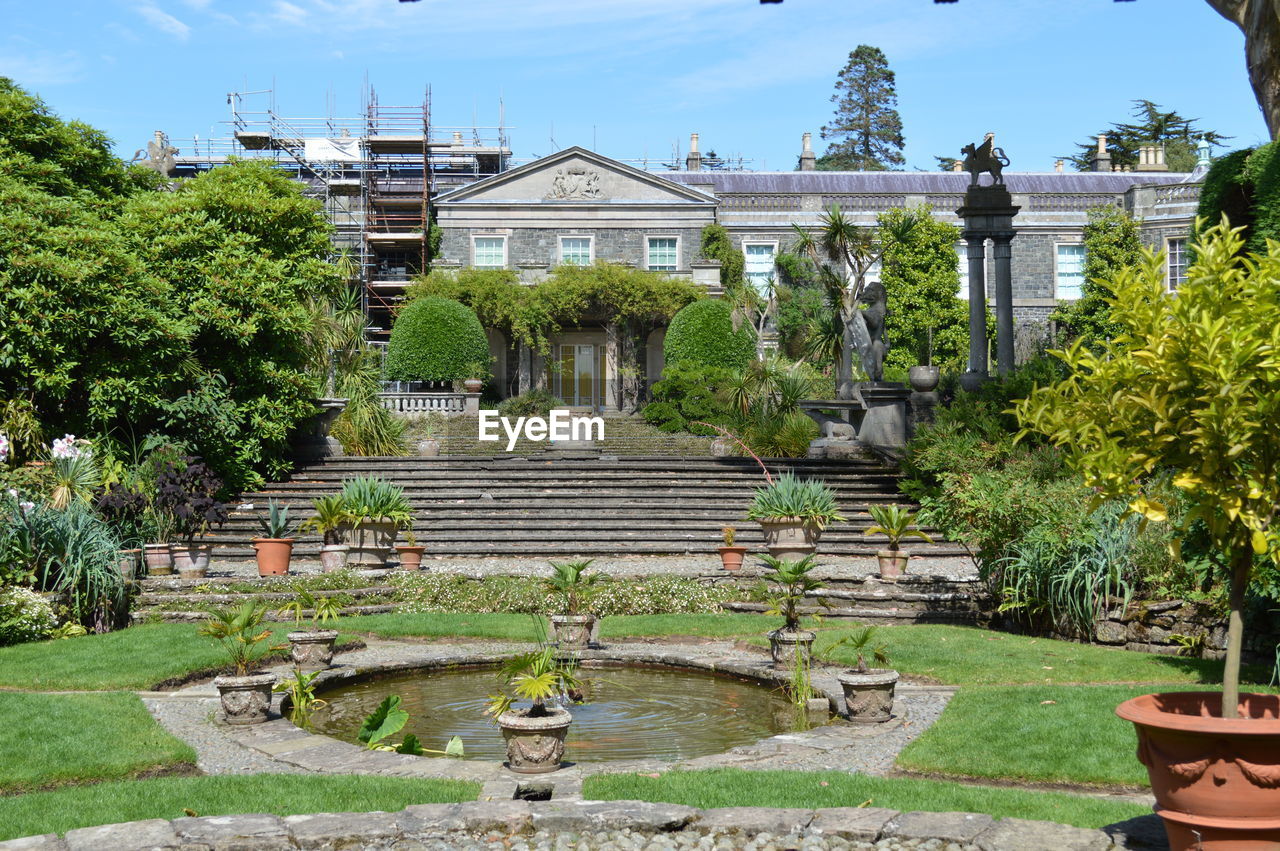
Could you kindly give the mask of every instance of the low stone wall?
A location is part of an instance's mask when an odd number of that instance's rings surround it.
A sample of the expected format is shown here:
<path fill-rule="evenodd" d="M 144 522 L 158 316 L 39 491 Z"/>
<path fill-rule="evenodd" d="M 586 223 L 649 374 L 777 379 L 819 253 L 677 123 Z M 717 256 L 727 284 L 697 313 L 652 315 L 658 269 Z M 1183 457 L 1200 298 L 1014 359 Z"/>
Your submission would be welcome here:
<path fill-rule="evenodd" d="M 633 849 L 648 847 L 671 848 L 852 848 L 947 849 L 951 851 L 1026 851 L 1031 848 L 1070 851 L 1164 847 L 1163 831 L 1153 815 L 1096 831 L 1045 822 L 1008 819 L 997 821 L 985 814 L 910 812 L 871 807 L 817 809 L 732 808 L 701 810 L 676 805 L 638 802 L 477 801 L 468 803 L 411 806 L 398 813 L 338 813 L 288 816 L 248 815 L 160 819 L 72 830 L 63 837 L 52 834 L 0 842 L 0 850 L 37 849 L 44 851 L 101 851 L 105 849 L 173 849 L 185 847 L 221 851 L 245 849 L 425 849 L 552 848 Z"/>

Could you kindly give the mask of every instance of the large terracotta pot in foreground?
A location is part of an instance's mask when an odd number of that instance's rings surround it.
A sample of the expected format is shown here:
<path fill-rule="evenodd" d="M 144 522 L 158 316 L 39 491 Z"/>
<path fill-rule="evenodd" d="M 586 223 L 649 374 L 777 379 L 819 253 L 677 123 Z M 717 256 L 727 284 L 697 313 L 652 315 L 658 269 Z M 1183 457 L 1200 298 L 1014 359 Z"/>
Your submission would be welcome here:
<path fill-rule="evenodd" d="M 1118 705 L 1117 715 L 1136 724 L 1138 739 L 1138 758 L 1147 767 L 1158 813 L 1164 821 L 1172 851 L 1258 851 L 1280 847 L 1280 695 L 1243 694 L 1240 698 L 1240 719 L 1220 718 L 1220 692 L 1179 692 L 1144 695 Z"/>

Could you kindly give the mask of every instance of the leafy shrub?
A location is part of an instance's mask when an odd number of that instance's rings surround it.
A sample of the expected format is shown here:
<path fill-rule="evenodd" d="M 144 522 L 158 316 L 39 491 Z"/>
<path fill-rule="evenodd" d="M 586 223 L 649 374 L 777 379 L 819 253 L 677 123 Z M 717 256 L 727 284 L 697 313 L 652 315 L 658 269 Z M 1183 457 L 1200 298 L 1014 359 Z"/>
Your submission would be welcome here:
<path fill-rule="evenodd" d="M 565 402 L 548 391 L 540 389 L 534 389 L 502 401 L 497 408 L 500 416 L 512 418 L 536 416 L 547 417 L 553 408 L 561 408 L 565 406 Z"/>
<path fill-rule="evenodd" d="M 498 576 L 475 580 L 464 576 L 440 574 L 398 575 L 391 580 L 400 587 L 399 595 L 405 602 L 402 610 L 409 612 L 514 613 L 544 614 L 558 611 L 563 601 L 560 594 L 547 588 L 545 580 L 534 577 L 516 577 Z M 656 576 L 633 580 L 603 580 L 594 586 L 586 609 L 598 616 L 625 614 L 704 613 L 720 611 L 721 603 L 741 597 L 735 589 L 705 585 L 695 580 L 672 576 Z"/>
<path fill-rule="evenodd" d="M 1229 153 L 1215 160 L 1205 175 L 1196 215 L 1209 227 L 1216 225 L 1225 213 L 1233 226 L 1248 226 L 1252 224 L 1253 187 L 1245 175 L 1246 165 L 1254 149 L 1244 149 Z"/>
<path fill-rule="evenodd" d="M 180 539 L 189 541 L 205 534 L 211 525 L 222 525 L 228 518 L 228 506 L 216 498 L 223 487 L 223 481 L 208 465 L 196 456 L 184 456 L 176 463 L 169 463 L 157 478 L 155 505 L 175 519 L 175 532 Z"/>
<path fill-rule="evenodd" d="M 735 378 L 730 370 L 690 363 L 667 366 L 663 371 L 663 378 L 652 387 L 653 400 L 643 411 L 646 421 L 666 431 L 688 430 L 696 434 L 710 435 L 714 432 L 704 426 L 691 425 L 695 421 L 707 422 L 719 425 L 733 422 L 733 415 L 728 400 L 728 388 Z"/>
<path fill-rule="evenodd" d="M 665 337 L 664 354 L 668 365 L 693 365 L 731 369 L 745 368 L 755 357 L 756 334 L 746 322 L 735 328 L 732 308 L 728 302 L 718 299 L 701 299 L 684 307 L 672 318 Z"/>
<path fill-rule="evenodd" d="M 19 587 L 0 587 L 0 646 L 8 646 L 48 638 L 56 627 L 56 619 L 49 603 L 40 595 L 28 589 Z"/>
<path fill-rule="evenodd" d="M 384 367 L 384 376 L 390 380 L 447 382 L 466 379 L 469 365 L 478 361 L 488 363 L 490 359 L 487 338 L 475 312 L 459 302 L 439 297 L 424 297 L 410 302 L 398 314 L 390 336 Z"/>

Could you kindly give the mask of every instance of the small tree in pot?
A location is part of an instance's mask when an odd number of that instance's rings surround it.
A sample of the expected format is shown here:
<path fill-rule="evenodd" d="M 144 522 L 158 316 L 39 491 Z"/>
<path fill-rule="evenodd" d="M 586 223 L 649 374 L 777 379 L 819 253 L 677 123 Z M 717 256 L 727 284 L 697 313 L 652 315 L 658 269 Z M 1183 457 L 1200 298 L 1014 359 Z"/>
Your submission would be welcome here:
<path fill-rule="evenodd" d="M 221 526 L 228 518 L 227 506 L 216 497 L 224 482 L 208 465 L 196 456 L 183 456 L 175 463 L 171 463 L 157 476 L 155 503 L 174 519 L 174 533 L 180 542 L 173 552 L 174 566 L 183 578 L 201 578 L 206 575 L 212 552 L 212 545 L 196 539 L 205 537 L 211 525 Z"/>
<path fill-rule="evenodd" d="M 1270 242 L 1266 256 L 1241 257 L 1244 239 L 1224 221 L 1205 233 L 1176 295 L 1166 291 L 1163 258 L 1147 253 L 1140 269 L 1123 269 L 1108 283 L 1115 294 L 1111 316 L 1122 332 L 1097 352 L 1078 343 L 1058 354 L 1073 372 L 1057 385 L 1037 388 L 1014 408 L 1022 424 L 1067 450 L 1072 463 L 1101 497 L 1123 497 L 1146 521 L 1167 521 L 1166 507 L 1142 496 L 1143 478 L 1160 469 L 1174 471 L 1173 483 L 1190 506 L 1185 519 L 1202 522 L 1219 554 L 1216 559 L 1229 584 L 1229 614 L 1223 693 L 1187 692 L 1146 695 L 1121 703 L 1116 713 L 1137 726 L 1140 757 L 1147 769 L 1172 848 L 1280 847 L 1280 695 L 1239 694 L 1246 593 L 1256 560 L 1280 561 L 1280 533 L 1275 524 L 1280 497 L 1280 295 L 1280 244 Z"/>
<path fill-rule="evenodd" d="M 323 571 L 327 573 L 341 570 L 346 564 L 349 547 L 341 542 L 340 530 L 353 519 L 341 495 L 326 495 L 313 500 L 314 515 L 299 525 L 298 531 L 314 530 L 322 536 L 322 546 L 320 556 Z"/>
<path fill-rule="evenodd" d="M 294 620 L 296 630 L 287 634 L 291 650 L 291 657 L 295 667 L 308 672 L 325 669 L 331 666 L 334 653 L 334 644 L 338 635 L 337 630 L 321 628 L 324 623 L 337 620 L 341 612 L 342 605 L 339 597 L 335 595 L 317 597 L 299 584 L 294 598 L 276 611 L 276 616 Z M 309 622 L 310 630 L 302 630 L 304 622 Z"/>
<path fill-rule="evenodd" d="M 519 773 L 544 773 L 557 770 L 563 757 L 565 738 L 573 716 L 562 706 L 548 703 L 578 688 L 574 669 L 557 658 L 555 648 L 548 646 L 510 659 L 500 668 L 499 675 L 514 694 L 501 693 L 492 697 L 486 713 L 494 717 L 506 740 L 509 769 Z M 529 708 L 516 709 L 515 702 L 518 698 L 530 701 Z"/>
<path fill-rule="evenodd" d="M 784 473 L 765 487 L 757 489 L 747 513 L 747 518 L 759 522 L 764 533 L 766 547 L 774 558 L 800 558 L 814 553 L 821 532 L 829 523 L 846 519 L 839 512 L 834 492 L 822 481 L 814 479 L 801 479 L 790 473 Z"/>
<path fill-rule="evenodd" d="M 580 650 L 588 646 L 595 619 L 593 614 L 581 612 L 590 588 L 601 579 L 602 573 L 585 573 L 592 559 L 579 559 L 562 563 L 550 563 L 554 574 L 545 582 L 548 590 L 563 597 L 562 613 L 550 615 L 550 620 L 555 640 L 561 648 Z"/>
<path fill-rule="evenodd" d="M 908 555 L 900 549 L 900 543 L 903 537 L 917 537 L 928 543 L 932 543 L 932 538 L 922 531 L 912 528 L 916 518 L 915 514 L 904 507 L 896 505 L 874 505 L 869 507 L 868 512 L 876 523 L 865 531 L 867 535 L 884 534 L 888 540 L 888 548 L 877 552 L 880 575 L 882 579 L 896 579 L 905 573 Z"/>
<path fill-rule="evenodd" d="M 288 573 L 294 539 L 291 535 L 293 531 L 289 521 L 289 507 L 278 504 L 274 499 L 269 499 L 267 516 L 258 520 L 264 535 L 253 539 L 258 568 L 260 576 L 284 575 Z"/>
<path fill-rule="evenodd" d="M 727 571 L 736 571 L 741 569 L 747 548 L 743 546 L 735 546 L 736 534 L 735 528 L 731 526 L 722 527 L 723 545 L 717 548 L 722 560 L 722 567 Z"/>
<path fill-rule="evenodd" d="M 240 725 L 260 723 L 267 719 L 275 676 L 269 673 L 252 675 L 248 672 L 263 656 L 284 646 L 270 646 L 271 629 L 263 627 L 265 609 L 255 600 L 249 600 L 234 608 L 208 610 L 209 618 L 199 629 L 199 634 L 216 639 L 224 647 L 235 675 L 215 677 L 214 684 L 219 690 L 224 721 L 229 724 Z"/>
<path fill-rule="evenodd" d="M 407 570 L 420 570 L 423 556 L 426 548 L 418 543 L 410 525 L 405 526 L 405 544 L 396 546 L 395 548 L 400 558 L 401 568 Z"/>
<path fill-rule="evenodd" d="M 844 637 L 827 649 L 828 653 L 845 646 L 852 651 L 856 659 L 855 668 L 836 674 L 843 689 L 848 719 L 853 721 L 877 723 L 887 721 L 891 719 L 895 688 L 899 675 L 896 670 L 870 668 L 867 663 L 867 656 L 878 665 L 889 665 L 885 645 L 872 643 L 877 629 L 872 626 L 865 626 Z"/>
<path fill-rule="evenodd" d="M 762 556 L 769 572 L 757 591 L 757 596 L 769 605 L 768 614 L 782 616 L 784 620 L 782 627 L 768 634 L 774 667 L 791 668 L 799 658 L 806 665 L 810 664 L 812 644 L 816 636 L 813 632 L 801 629 L 799 607 L 808 593 L 823 588 L 825 584 L 809 575 L 816 565 L 813 554 L 796 561 L 784 560 L 771 556 Z"/>

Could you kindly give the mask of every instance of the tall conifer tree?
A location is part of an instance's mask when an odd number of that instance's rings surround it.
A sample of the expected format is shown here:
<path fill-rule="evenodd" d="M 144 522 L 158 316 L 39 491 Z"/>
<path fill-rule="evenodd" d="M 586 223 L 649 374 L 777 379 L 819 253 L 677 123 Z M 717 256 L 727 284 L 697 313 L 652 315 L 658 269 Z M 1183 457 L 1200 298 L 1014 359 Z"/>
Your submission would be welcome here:
<path fill-rule="evenodd" d="M 818 170 L 856 170 L 879 171 L 887 170 L 904 165 L 902 122 L 898 112 L 894 71 L 890 70 L 884 53 L 878 48 L 860 44 L 849 56 L 848 64 L 838 73 L 835 92 L 830 99 L 837 105 L 832 123 L 821 128 L 822 138 L 833 140 L 825 153 L 816 163 Z"/>

